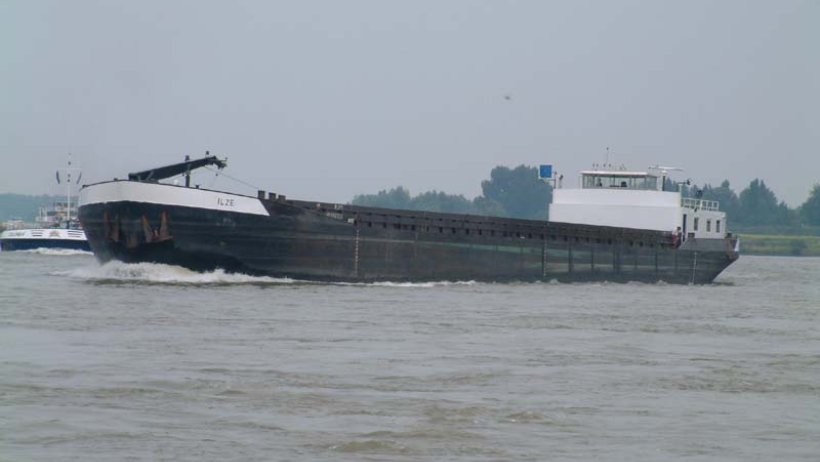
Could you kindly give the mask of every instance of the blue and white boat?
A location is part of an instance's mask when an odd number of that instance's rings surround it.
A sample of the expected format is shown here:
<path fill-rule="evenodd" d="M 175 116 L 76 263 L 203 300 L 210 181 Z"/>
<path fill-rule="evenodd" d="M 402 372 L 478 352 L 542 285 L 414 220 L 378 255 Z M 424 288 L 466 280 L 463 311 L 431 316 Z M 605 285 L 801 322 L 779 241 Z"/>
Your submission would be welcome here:
<path fill-rule="evenodd" d="M 71 185 L 79 183 L 81 176 L 80 170 L 71 168 L 71 162 L 69 159 L 68 168 L 57 172 L 57 184 L 65 183 L 67 187 L 66 201 L 54 203 L 49 206 L 40 206 L 36 220 L 36 224 L 28 227 L 19 221 L 7 223 L 6 230 L 0 233 L 0 250 L 7 251 L 43 249 L 61 249 L 90 251 L 90 247 L 83 229 L 77 217 L 77 200 L 72 201 L 71 190 Z"/>
<path fill-rule="evenodd" d="M 28 229 L 5 230 L 0 235 L 0 247 L 2 251 L 31 250 L 43 248 L 52 249 L 65 249 L 91 251 L 83 229 L 74 228 L 27 228 Z"/>

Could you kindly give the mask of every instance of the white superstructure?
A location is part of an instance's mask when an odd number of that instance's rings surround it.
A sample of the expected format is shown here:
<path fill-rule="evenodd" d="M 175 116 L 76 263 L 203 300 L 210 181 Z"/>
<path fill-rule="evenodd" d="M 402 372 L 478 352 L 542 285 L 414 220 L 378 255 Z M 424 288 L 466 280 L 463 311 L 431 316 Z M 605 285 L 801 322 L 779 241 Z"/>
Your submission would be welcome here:
<path fill-rule="evenodd" d="M 31 240 L 54 241 L 61 241 L 59 240 L 69 241 L 86 242 L 85 232 L 81 229 L 41 228 L 34 228 L 32 229 L 27 229 L 7 230 L 0 233 L 0 240 L 6 241 L 11 240 Z"/>
<path fill-rule="evenodd" d="M 682 197 L 679 191 L 663 191 L 665 172 L 660 176 L 648 172 L 596 169 L 581 172 L 580 189 L 555 189 L 549 215 L 551 221 L 582 224 L 662 231 L 672 233 L 680 232 L 682 237 L 711 238 L 722 238 L 726 236 L 727 226 L 725 213 L 720 212 L 718 202 Z"/>
<path fill-rule="evenodd" d="M 67 227 L 76 226 L 77 214 L 78 207 L 76 199 L 69 196 L 66 202 L 55 202 L 50 205 L 43 205 L 39 206 L 37 216 L 35 220 L 37 226 L 42 228 L 61 227 Z"/>

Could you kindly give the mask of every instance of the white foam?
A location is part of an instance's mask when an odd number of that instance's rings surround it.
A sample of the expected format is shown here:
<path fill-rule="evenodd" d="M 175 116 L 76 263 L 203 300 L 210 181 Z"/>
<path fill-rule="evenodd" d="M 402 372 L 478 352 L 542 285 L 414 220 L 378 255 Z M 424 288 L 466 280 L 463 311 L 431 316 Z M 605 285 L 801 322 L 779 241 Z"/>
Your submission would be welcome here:
<path fill-rule="evenodd" d="M 117 261 L 113 261 L 102 265 L 76 268 L 68 271 L 60 272 L 55 274 L 91 281 L 113 281 L 145 283 L 205 285 L 210 284 L 286 284 L 296 282 L 292 279 L 286 278 L 276 278 L 235 273 L 228 273 L 221 269 L 208 272 L 197 272 L 178 266 L 150 263 L 142 263 L 128 264 Z"/>
<path fill-rule="evenodd" d="M 472 286 L 477 284 L 477 281 L 445 281 L 423 282 L 413 283 L 415 282 L 391 282 L 387 281 L 383 282 L 361 283 L 337 283 L 340 285 L 365 286 L 374 287 L 410 288 L 429 288 L 455 286 Z"/>
<path fill-rule="evenodd" d="M 87 256 L 91 256 L 94 254 L 92 252 L 80 250 L 72 249 L 46 248 L 35 248 L 37 249 L 32 249 L 17 251 L 22 252 L 40 255 L 51 256 L 75 256 L 80 255 Z"/>
<path fill-rule="evenodd" d="M 105 282 L 124 282 L 166 284 L 214 285 L 231 284 L 322 284 L 310 281 L 303 281 L 290 278 L 278 278 L 263 276 L 254 276 L 238 273 L 229 273 L 219 268 L 210 272 L 197 272 L 179 266 L 151 263 L 138 263 L 128 264 L 117 261 L 112 261 L 100 266 L 96 265 L 76 268 L 66 271 L 56 272 L 55 275 L 90 281 Z M 342 283 L 330 283 L 334 285 L 361 287 L 415 288 L 428 288 L 458 286 L 470 286 L 477 285 L 477 281 L 438 281 L 417 283 L 405 282 Z"/>

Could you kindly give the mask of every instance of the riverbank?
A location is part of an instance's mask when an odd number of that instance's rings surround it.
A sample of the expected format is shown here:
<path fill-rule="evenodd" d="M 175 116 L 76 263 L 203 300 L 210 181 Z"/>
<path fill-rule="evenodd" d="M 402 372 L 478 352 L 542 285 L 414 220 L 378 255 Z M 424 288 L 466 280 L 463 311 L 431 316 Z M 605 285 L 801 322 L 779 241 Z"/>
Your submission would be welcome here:
<path fill-rule="evenodd" d="M 820 256 L 820 236 L 804 235 L 773 235 L 740 233 L 739 235 L 741 242 L 741 255 L 780 256 Z"/>

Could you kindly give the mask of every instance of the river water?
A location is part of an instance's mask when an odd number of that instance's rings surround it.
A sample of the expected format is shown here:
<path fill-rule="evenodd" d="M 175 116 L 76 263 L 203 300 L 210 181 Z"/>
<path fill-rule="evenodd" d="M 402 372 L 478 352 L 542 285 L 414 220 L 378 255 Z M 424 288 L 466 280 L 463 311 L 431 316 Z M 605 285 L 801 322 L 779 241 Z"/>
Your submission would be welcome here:
<path fill-rule="evenodd" d="M 160 265 L 98 265 L 89 254 L 54 252 L 0 252 L 0 461 L 86 460 L 264 461 L 522 461 L 561 460 L 656 461 L 660 460 L 727 461 L 820 460 L 820 259 L 743 257 L 710 286 L 679 286 L 659 284 L 487 284 L 467 283 L 342 285 L 312 283 L 216 273 L 202 274 Z"/>

